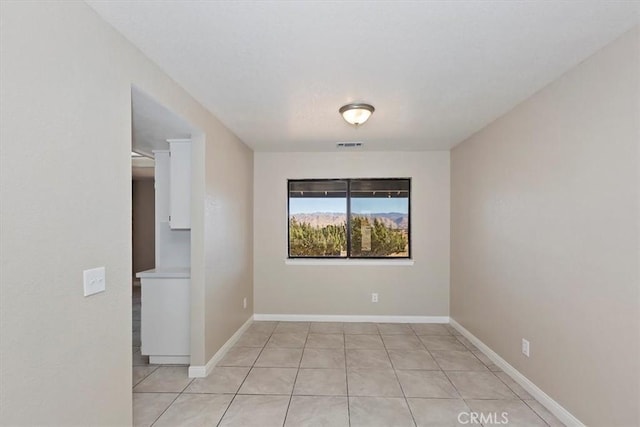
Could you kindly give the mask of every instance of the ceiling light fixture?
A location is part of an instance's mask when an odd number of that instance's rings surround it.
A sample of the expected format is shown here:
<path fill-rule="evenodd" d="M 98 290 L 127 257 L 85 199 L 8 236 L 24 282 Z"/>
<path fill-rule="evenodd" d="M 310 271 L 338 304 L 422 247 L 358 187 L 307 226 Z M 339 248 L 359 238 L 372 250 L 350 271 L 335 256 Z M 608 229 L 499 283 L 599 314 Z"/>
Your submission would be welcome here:
<path fill-rule="evenodd" d="M 352 104 L 348 104 L 343 106 L 339 109 L 339 113 L 343 116 L 344 120 L 350 124 L 358 126 L 366 122 L 375 110 L 373 106 L 369 104 L 359 103 Z"/>

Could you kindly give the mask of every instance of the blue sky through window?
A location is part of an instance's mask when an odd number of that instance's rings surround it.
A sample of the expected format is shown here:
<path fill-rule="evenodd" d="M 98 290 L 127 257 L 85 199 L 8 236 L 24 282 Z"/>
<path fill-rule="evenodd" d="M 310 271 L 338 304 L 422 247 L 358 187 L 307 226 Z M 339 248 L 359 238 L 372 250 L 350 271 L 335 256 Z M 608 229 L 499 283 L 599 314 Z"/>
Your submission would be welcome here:
<path fill-rule="evenodd" d="M 289 198 L 289 204 L 290 214 L 333 213 L 346 213 L 346 198 Z M 351 201 L 351 208 L 353 213 L 363 214 L 374 213 L 386 213 L 393 212 L 408 214 L 408 198 L 353 198 Z"/>
<path fill-rule="evenodd" d="M 408 198 L 351 198 L 351 209 L 352 213 L 357 214 L 386 213 L 399 213 L 408 214 Z"/>

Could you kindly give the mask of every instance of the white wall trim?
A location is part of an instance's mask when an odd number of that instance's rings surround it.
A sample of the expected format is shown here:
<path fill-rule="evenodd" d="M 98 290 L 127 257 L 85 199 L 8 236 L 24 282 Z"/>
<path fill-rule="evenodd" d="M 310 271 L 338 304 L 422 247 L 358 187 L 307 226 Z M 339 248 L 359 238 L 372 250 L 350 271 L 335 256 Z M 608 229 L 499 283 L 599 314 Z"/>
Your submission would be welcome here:
<path fill-rule="evenodd" d="M 493 363 L 499 367 L 515 381 L 520 385 L 540 403 L 566 425 L 571 426 L 584 427 L 585 425 L 577 418 L 557 402 L 538 387 L 485 344 L 451 317 L 450 324 L 487 356 Z"/>
<path fill-rule="evenodd" d="M 301 321 L 324 322 L 365 322 L 388 323 L 449 323 L 449 316 L 399 316 L 377 315 L 312 315 L 290 314 L 254 314 L 253 319 L 256 321 Z"/>
<path fill-rule="evenodd" d="M 211 358 L 204 366 L 190 365 L 188 372 L 189 378 L 203 378 L 208 376 L 217 363 L 238 340 L 240 337 L 248 328 L 253 322 L 254 316 L 251 316 L 227 341 Z"/>

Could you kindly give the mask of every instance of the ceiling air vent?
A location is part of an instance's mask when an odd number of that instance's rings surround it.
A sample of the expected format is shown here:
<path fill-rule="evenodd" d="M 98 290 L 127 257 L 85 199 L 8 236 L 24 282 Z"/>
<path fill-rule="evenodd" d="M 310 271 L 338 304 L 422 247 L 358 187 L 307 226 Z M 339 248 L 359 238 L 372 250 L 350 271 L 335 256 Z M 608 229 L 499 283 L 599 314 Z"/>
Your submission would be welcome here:
<path fill-rule="evenodd" d="M 363 146 L 363 143 L 361 142 L 337 142 L 336 145 L 336 147 L 340 149 L 345 148 L 359 148 Z"/>

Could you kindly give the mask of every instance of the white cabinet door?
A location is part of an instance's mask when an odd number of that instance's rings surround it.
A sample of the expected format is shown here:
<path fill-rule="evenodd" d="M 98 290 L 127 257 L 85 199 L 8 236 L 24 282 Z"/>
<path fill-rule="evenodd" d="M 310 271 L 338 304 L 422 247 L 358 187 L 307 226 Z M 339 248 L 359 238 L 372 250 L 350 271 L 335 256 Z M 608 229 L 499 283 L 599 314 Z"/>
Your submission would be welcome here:
<path fill-rule="evenodd" d="M 170 193 L 169 197 L 170 201 L 170 217 L 169 221 L 171 229 L 190 229 L 191 205 L 191 140 L 169 140 L 170 148 Z"/>
<path fill-rule="evenodd" d="M 170 210 L 169 198 L 170 164 L 170 160 L 169 151 L 165 150 L 154 151 L 155 163 L 155 215 L 157 223 L 165 222 L 169 222 Z"/>
<path fill-rule="evenodd" d="M 184 278 L 142 278 L 141 331 L 141 351 L 143 355 L 158 356 L 188 356 L 190 352 L 190 279 Z"/>

